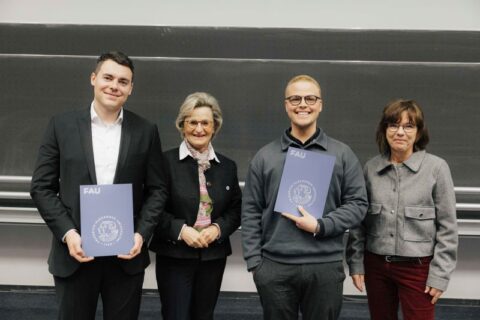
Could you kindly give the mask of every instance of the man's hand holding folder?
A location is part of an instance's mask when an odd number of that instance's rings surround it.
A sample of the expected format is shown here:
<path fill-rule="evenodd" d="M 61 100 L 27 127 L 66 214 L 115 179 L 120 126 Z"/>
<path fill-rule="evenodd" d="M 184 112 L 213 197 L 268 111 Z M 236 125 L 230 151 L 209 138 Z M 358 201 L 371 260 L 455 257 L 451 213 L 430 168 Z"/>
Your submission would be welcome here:
<path fill-rule="evenodd" d="M 282 213 L 282 217 L 283 216 L 295 222 L 295 223 L 298 228 L 311 233 L 315 234 L 319 232 L 319 224 L 316 218 L 307 211 L 301 206 L 297 206 L 298 211 L 300 212 L 302 216 L 298 216 L 288 213 Z"/>

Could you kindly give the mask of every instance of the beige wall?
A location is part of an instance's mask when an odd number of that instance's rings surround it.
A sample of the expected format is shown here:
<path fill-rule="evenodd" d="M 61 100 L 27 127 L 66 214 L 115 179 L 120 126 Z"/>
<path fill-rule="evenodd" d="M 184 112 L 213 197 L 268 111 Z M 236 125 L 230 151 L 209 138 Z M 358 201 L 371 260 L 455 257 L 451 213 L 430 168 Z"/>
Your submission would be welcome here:
<path fill-rule="evenodd" d="M 51 276 L 48 272 L 47 260 L 51 238 L 51 234 L 47 227 L 43 225 L 32 226 L 22 225 L 0 225 L 0 285 L 52 286 L 53 282 Z M 480 244 L 480 238 L 464 237 L 460 239 L 459 262 L 448 289 L 444 296 L 446 298 L 469 299 L 480 299 L 480 274 L 478 270 L 478 248 Z M 229 257 L 221 291 L 255 292 L 256 290 L 250 275 L 246 270 L 246 266 L 242 257 L 240 240 L 242 231 L 237 231 L 232 237 L 233 255 Z M 144 286 L 145 289 L 156 289 L 154 269 L 153 263 L 147 268 Z M 344 284 L 344 294 L 349 295 L 359 294 L 353 287 L 348 276 Z"/>
<path fill-rule="evenodd" d="M 388 29 L 468 30 L 480 30 L 480 0 L 405 0 L 401 1 L 385 0 L 302 0 L 296 1 L 284 0 L 139 0 L 134 2 L 106 0 L 84 0 L 80 1 L 68 0 L 0 0 L 0 22 L 25 23 L 143 25 L 180 26 L 230 26 L 253 27 L 339 28 Z"/>

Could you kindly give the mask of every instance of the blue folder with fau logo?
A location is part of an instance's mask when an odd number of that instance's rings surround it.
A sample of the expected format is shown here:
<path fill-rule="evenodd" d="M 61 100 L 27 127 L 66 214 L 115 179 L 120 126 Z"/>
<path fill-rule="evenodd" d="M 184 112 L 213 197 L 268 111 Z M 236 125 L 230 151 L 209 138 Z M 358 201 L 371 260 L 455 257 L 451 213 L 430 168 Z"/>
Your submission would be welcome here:
<path fill-rule="evenodd" d="M 81 232 L 82 243 L 82 247 L 85 252 L 86 256 L 100 257 L 101 256 L 114 256 L 120 254 L 128 254 L 134 243 L 133 232 L 133 209 L 132 184 L 112 184 L 110 185 L 80 185 L 80 192 Z"/>
<path fill-rule="evenodd" d="M 326 153 L 310 151 L 292 147 L 289 147 L 286 158 L 279 188 L 274 209 L 274 211 L 281 213 L 283 212 L 301 216 L 297 208 L 301 204 L 310 214 L 318 218 L 322 217 L 333 171 L 335 163 L 336 157 Z"/>

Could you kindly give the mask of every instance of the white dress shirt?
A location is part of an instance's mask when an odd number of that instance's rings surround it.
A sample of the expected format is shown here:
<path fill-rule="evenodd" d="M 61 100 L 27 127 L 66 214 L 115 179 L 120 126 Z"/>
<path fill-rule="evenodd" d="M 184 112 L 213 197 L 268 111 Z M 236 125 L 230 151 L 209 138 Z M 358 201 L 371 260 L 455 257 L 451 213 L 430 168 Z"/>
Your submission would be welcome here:
<path fill-rule="evenodd" d="M 114 123 L 110 124 L 104 123 L 95 110 L 93 101 L 91 107 L 92 142 L 97 184 L 113 184 L 115 174 L 118 160 L 120 144 L 123 116 L 123 108 L 122 108 L 118 117 Z"/>
<path fill-rule="evenodd" d="M 179 148 L 179 160 L 183 160 L 184 159 L 188 156 L 193 157 L 190 151 L 187 147 L 185 141 L 182 141 L 182 142 Z M 216 155 L 212 145 L 210 142 L 208 147 L 209 151 L 209 159 L 207 160 L 214 160 L 218 163 L 220 163 L 220 162 Z"/>

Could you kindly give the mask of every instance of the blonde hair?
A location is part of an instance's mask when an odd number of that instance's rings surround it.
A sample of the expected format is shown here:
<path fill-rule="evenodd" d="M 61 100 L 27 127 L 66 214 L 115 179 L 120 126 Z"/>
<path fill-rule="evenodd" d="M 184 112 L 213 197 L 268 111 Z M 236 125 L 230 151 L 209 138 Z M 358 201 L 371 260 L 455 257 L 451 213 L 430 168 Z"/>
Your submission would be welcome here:
<path fill-rule="evenodd" d="M 176 119 L 176 127 L 180 133 L 183 139 L 184 135 L 183 130 L 185 119 L 192 113 L 195 108 L 204 107 L 208 107 L 212 110 L 214 123 L 214 129 L 213 136 L 219 131 L 222 126 L 223 121 L 221 109 L 216 98 L 208 93 L 204 92 L 196 92 L 187 96 L 180 108 L 179 113 Z"/>
<path fill-rule="evenodd" d="M 312 77 L 308 75 L 302 74 L 303 75 L 299 75 L 295 76 L 289 80 L 285 88 L 285 92 L 289 86 L 294 83 L 302 81 L 305 81 L 313 83 L 318 89 L 321 97 L 321 88 L 319 83 Z"/>

